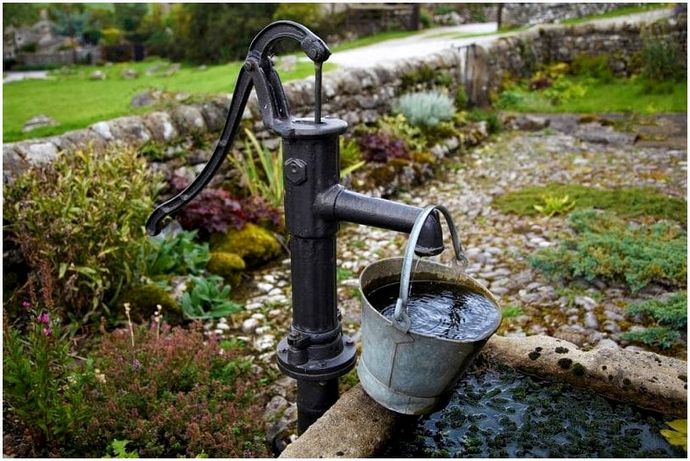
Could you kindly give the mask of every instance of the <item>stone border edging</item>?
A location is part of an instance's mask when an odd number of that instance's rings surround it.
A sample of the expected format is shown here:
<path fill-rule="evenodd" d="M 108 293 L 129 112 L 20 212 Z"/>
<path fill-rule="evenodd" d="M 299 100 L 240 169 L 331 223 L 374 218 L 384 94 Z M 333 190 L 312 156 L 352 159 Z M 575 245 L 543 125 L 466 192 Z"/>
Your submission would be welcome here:
<path fill-rule="evenodd" d="M 503 363 L 527 374 L 556 379 L 581 388 L 589 389 L 611 399 L 631 403 L 637 406 L 681 418 L 686 418 L 687 402 L 687 362 L 648 352 L 634 352 L 616 348 L 600 347 L 585 352 L 570 342 L 543 335 L 538 335 L 520 338 L 494 335 L 487 343 L 482 353 L 495 362 Z M 335 405 L 294 442 L 281 453 L 280 458 L 359 458 L 375 456 L 383 450 L 392 436 L 397 421 L 403 416 L 384 408 L 371 399 L 359 384 L 341 396 Z"/>

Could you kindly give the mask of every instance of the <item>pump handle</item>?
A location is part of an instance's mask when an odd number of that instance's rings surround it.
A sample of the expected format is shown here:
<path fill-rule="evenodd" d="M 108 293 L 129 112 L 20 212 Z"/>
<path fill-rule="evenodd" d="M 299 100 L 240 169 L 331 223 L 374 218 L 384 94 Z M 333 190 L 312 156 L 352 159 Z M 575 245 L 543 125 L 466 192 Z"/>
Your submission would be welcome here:
<path fill-rule="evenodd" d="M 213 154 L 199 175 L 182 191 L 156 208 L 146 221 L 146 229 L 149 235 L 157 235 L 161 231 L 164 218 L 177 212 L 186 205 L 206 187 L 218 170 L 228 153 L 236 134 L 252 88 L 255 85 L 263 121 L 267 128 L 280 132 L 290 120 L 289 110 L 278 74 L 273 68 L 270 57 L 273 46 L 280 39 L 288 38 L 298 41 L 302 49 L 310 59 L 319 65 L 330 57 L 330 51 L 323 41 L 306 27 L 296 22 L 284 20 L 271 23 L 256 35 L 250 45 L 246 61 L 239 74 L 224 127 Z"/>

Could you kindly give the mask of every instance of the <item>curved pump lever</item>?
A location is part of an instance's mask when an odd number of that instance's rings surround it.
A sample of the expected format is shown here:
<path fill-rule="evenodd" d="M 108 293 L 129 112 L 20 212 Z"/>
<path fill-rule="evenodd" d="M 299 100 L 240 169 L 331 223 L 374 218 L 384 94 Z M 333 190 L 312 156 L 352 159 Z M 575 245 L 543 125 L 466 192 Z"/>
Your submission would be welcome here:
<path fill-rule="evenodd" d="M 311 60 L 315 62 L 318 72 L 322 63 L 330 57 L 330 51 L 324 42 L 306 27 L 293 21 L 276 21 L 259 32 L 250 45 L 245 65 L 241 68 L 233 95 L 225 124 L 219 140 L 212 156 L 200 174 L 181 192 L 156 208 L 147 220 L 146 229 L 149 235 L 157 235 L 161 231 L 164 218 L 177 212 L 186 205 L 203 190 L 217 172 L 230 149 L 253 85 L 256 90 L 263 121 L 266 127 L 282 134 L 289 130 L 290 114 L 286 98 L 279 78 L 271 63 L 270 54 L 276 41 L 286 38 L 294 39 L 299 42 L 302 49 Z"/>

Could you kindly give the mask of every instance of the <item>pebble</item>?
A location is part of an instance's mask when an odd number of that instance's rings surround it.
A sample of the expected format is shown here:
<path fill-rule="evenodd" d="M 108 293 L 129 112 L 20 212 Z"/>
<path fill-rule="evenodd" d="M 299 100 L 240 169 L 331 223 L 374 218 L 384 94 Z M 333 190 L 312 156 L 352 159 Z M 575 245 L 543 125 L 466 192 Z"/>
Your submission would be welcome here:
<path fill-rule="evenodd" d="M 275 347 L 275 336 L 271 335 L 263 335 L 258 338 L 254 343 L 254 348 L 260 352 L 264 352 Z"/>
<path fill-rule="evenodd" d="M 265 293 L 269 293 L 270 291 L 274 289 L 274 288 L 273 284 L 260 282 L 256 284 L 258 290 Z"/>
<path fill-rule="evenodd" d="M 260 324 L 259 320 L 252 317 L 247 319 L 243 321 L 241 328 L 242 332 L 246 334 L 253 334 L 259 326 Z"/>
<path fill-rule="evenodd" d="M 230 330 L 230 326 L 228 324 L 221 321 L 222 322 L 217 323 L 216 327 L 217 329 L 222 331 L 226 331 Z M 222 318 L 221 320 L 223 320 Z"/>
<path fill-rule="evenodd" d="M 593 330 L 597 330 L 599 327 L 599 323 L 594 312 L 590 311 L 589 311 L 585 313 L 584 320 L 584 325 L 585 327 Z"/>
<path fill-rule="evenodd" d="M 593 299 L 589 297 L 585 296 L 576 296 L 575 300 L 574 301 L 575 305 L 579 306 L 583 308 L 588 311 L 592 310 L 597 306 L 597 302 Z"/>

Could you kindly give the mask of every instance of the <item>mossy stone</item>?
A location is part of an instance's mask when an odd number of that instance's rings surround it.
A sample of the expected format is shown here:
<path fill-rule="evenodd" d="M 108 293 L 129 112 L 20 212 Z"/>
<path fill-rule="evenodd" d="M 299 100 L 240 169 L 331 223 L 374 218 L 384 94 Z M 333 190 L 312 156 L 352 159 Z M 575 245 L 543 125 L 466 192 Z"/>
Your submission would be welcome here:
<path fill-rule="evenodd" d="M 233 286 L 237 286 L 239 283 L 241 271 L 245 269 L 246 265 L 242 257 L 235 253 L 223 252 L 212 252 L 207 266 L 208 272 L 222 276 L 225 279 Z"/>
<path fill-rule="evenodd" d="M 173 296 L 164 289 L 156 285 L 149 284 L 134 287 L 127 290 L 119 297 L 118 302 L 119 308 L 127 302 L 130 306 L 130 316 L 133 322 L 138 323 L 143 323 L 149 321 L 157 309 L 157 305 L 161 305 L 164 320 L 173 325 L 181 324 L 184 320 L 179 307 Z"/>
<path fill-rule="evenodd" d="M 239 256 L 245 263 L 247 268 L 254 268 L 274 259 L 279 256 L 281 252 L 281 248 L 280 244 L 271 232 L 254 224 L 248 223 L 241 229 L 231 229 L 224 233 L 214 234 L 211 238 L 211 249 L 213 253 L 221 252 L 226 253 L 233 253 Z"/>

